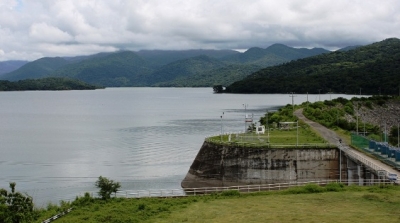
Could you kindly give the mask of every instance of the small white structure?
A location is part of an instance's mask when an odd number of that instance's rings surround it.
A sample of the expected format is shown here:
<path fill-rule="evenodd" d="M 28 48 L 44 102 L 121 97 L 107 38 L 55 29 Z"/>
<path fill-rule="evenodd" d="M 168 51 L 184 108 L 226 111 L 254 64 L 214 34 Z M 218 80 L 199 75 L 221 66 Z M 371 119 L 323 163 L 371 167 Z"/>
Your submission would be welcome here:
<path fill-rule="evenodd" d="M 265 132 L 265 126 L 261 125 L 262 126 L 257 126 L 256 129 L 256 134 L 264 134 Z"/>

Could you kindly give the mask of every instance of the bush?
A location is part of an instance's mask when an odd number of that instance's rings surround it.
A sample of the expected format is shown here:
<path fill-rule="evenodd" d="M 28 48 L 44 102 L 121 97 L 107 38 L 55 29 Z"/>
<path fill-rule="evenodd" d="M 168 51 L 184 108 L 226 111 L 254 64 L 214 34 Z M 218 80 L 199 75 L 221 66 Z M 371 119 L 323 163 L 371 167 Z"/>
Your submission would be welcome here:
<path fill-rule="evenodd" d="M 117 194 L 116 193 L 121 186 L 119 182 L 114 182 L 113 180 L 109 180 L 108 178 L 100 176 L 98 179 L 98 181 L 96 181 L 95 186 L 101 190 L 98 193 L 101 198 L 105 200 L 111 198 L 111 194 L 113 193 Z"/>
<path fill-rule="evenodd" d="M 4 189 L 0 189 L 0 222 L 31 222 L 38 218 L 38 212 L 34 210 L 33 200 L 29 195 L 20 193 L 15 191 L 16 182 L 10 182 L 11 193 Z"/>
<path fill-rule="evenodd" d="M 366 103 L 365 101 L 365 106 L 370 109 L 373 109 L 371 101 L 367 101 Z"/>
<path fill-rule="evenodd" d="M 343 191 L 345 186 L 343 183 L 330 183 L 326 185 L 325 188 L 328 191 L 333 191 L 337 192 L 339 191 Z"/>
<path fill-rule="evenodd" d="M 326 189 L 325 188 L 315 184 L 306 184 L 308 185 L 296 187 L 290 188 L 282 193 L 293 194 L 301 194 L 316 193 L 320 193 L 326 191 Z"/>
<path fill-rule="evenodd" d="M 314 184 L 306 184 L 308 185 L 304 186 L 305 191 L 309 193 L 320 193 L 325 191 L 326 190 L 322 187 L 318 185 Z"/>
<path fill-rule="evenodd" d="M 348 105 L 344 106 L 344 108 L 345 112 L 351 115 L 355 114 L 354 113 L 354 111 L 353 106 Z"/>
<path fill-rule="evenodd" d="M 224 196 L 240 196 L 240 192 L 236 190 L 227 190 L 225 191 L 224 191 L 219 195 Z"/>

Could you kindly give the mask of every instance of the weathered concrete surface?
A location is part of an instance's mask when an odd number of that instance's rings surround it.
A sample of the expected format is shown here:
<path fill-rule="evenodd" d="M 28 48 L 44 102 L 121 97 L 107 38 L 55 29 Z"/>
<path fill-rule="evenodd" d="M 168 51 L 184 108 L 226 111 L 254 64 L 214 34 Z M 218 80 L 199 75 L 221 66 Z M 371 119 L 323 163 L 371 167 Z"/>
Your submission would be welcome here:
<path fill-rule="evenodd" d="M 181 184 L 183 188 L 213 187 L 256 184 L 279 183 L 294 181 L 306 181 L 328 179 L 339 179 L 339 150 L 335 148 L 290 149 L 266 149 L 221 145 L 208 142 L 204 143 L 189 170 L 185 178 Z M 342 162 L 342 169 L 346 170 L 346 162 Z M 342 177 L 347 175 L 344 170 Z"/>

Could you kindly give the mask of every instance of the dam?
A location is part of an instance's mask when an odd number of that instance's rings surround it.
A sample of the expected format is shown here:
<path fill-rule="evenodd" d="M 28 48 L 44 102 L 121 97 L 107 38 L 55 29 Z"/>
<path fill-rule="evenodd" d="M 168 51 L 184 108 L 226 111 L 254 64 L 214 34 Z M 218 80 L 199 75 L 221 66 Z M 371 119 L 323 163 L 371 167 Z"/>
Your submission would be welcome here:
<path fill-rule="evenodd" d="M 184 188 L 219 187 L 258 184 L 266 184 L 308 181 L 340 179 L 340 176 L 347 179 L 347 160 L 344 155 L 340 164 L 340 150 L 334 147 L 319 148 L 306 146 L 291 148 L 265 148 L 236 145 L 232 144 L 228 145 L 205 141 L 198 153 L 181 185 Z M 342 174 L 338 171 L 343 169 Z"/>

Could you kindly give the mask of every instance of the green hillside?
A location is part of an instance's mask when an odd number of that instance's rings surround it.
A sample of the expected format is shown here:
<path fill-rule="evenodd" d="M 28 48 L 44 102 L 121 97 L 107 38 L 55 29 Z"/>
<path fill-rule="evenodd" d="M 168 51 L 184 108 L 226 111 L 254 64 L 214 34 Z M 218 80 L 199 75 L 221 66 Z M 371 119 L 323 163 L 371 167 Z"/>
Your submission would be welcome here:
<path fill-rule="evenodd" d="M 265 49 L 257 47 L 253 47 L 249 49 L 245 52 L 241 54 L 237 54 L 226 57 L 222 59 L 227 62 L 231 62 L 245 64 L 252 64 L 264 67 L 272 66 L 284 63 L 293 60 L 313 56 L 325 53 L 329 53 L 330 51 L 320 48 L 315 48 L 311 49 L 301 48 L 300 49 L 289 47 L 285 45 L 281 44 L 275 44 Z"/>
<path fill-rule="evenodd" d="M 63 67 L 69 63 L 66 59 L 59 57 L 49 58 L 51 57 L 45 57 L 32 62 L 26 64 L 20 68 L 16 70 L 1 76 L 1 79 L 6 80 L 13 81 L 25 79 L 39 78 L 46 77 L 53 72 L 59 68 Z"/>
<path fill-rule="evenodd" d="M 2 80 L 0 80 L 0 91 L 15 91 L 48 90 L 90 90 L 102 88 L 101 87 L 90 85 L 81 81 L 76 80 L 68 78 L 63 78 L 47 77 L 49 78 L 35 79 L 27 79 L 13 82 Z"/>
<path fill-rule="evenodd" d="M 359 93 L 361 88 L 364 94 L 398 94 L 400 85 L 400 39 L 392 38 L 380 42 L 346 51 L 339 51 L 301 59 L 280 65 L 263 69 L 227 87 L 226 92 L 235 93 L 283 93 L 287 92 L 306 93 L 324 93 L 328 92 L 345 93 Z"/>
<path fill-rule="evenodd" d="M 152 73 L 148 78 L 148 82 L 146 82 L 150 85 L 157 85 L 157 83 L 175 80 L 177 78 L 185 77 L 189 77 L 201 72 L 206 72 L 218 68 L 225 67 L 224 63 L 216 59 L 205 56 L 199 56 L 191 58 L 174 62 L 164 66 L 158 70 Z"/>
<path fill-rule="evenodd" d="M 155 86 L 164 87 L 207 87 L 217 85 L 227 86 L 246 77 L 250 74 L 261 69 L 263 67 L 255 65 L 251 65 L 231 64 L 226 66 L 210 70 L 201 70 L 190 76 L 179 77 L 171 81 L 167 82 L 163 82 L 155 84 Z"/>
<path fill-rule="evenodd" d="M 29 63 L 10 73 L 2 75 L 0 79 L 9 80 L 17 80 L 47 77 L 71 77 L 92 84 L 110 87 L 133 86 L 145 86 L 196 87 L 200 86 L 210 87 L 216 84 L 222 84 L 226 86 L 233 83 L 262 68 L 284 63 L 296 58 L 301 58 L 320 53 L 326 52 L 326 50 L 318 49 L 295 49 L 278 43 L 266 49 L 253 47 L 243 53 L 231 50 L 193 50 L 173 51 L 151 50 L 135 52 L 129 51 L 122 51 L 111 53 L 101 53 L 93 55 L 62 58 L 43 58 Z"/>
<path fill-rule="evenodd" d="M 81 61 L 81 62 L 69 65 L 61 68 L 51 74 L 53 76 L 70 77 L 84 81 L 88 83 L 104 86 L 144 86 L 146 82 L 145 81 L 146 75 L 150 74 L 153 71 L 150 64 L 145 60 L 134 53 L 130 51 L 124 51 L 120 52 L 114 53 L 98 58 L 93 58 Z"/>
<path fill-rule="evenodd" d="M 12 60 L 8 61 L 0 61 L 0 75 L 11 72 L 15 70 L 16 70 L 21 67 L 27 63 L 28 63 L 28 61 Z"/>
<path fill-rule="evenodd" d="M 135 53 L 153 64 L 159 67 L 181 60 L 204 55 L 210 57 L 218 59 L 223 58 L 228 56 L 240 54 L 239 52 L 231 50 L 142 50 Z"/>

